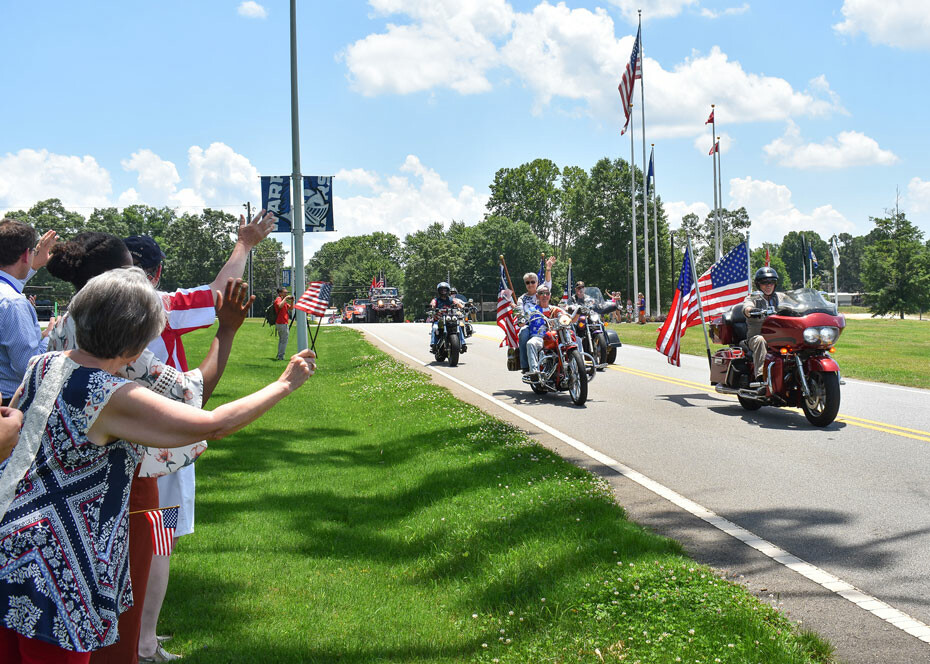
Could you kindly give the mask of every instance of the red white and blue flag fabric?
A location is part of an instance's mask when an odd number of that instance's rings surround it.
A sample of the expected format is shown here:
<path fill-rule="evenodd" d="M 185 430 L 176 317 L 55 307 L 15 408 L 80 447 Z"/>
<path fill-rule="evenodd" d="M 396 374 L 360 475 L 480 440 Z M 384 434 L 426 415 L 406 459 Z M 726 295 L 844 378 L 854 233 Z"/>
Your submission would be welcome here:
<path fill-rule="evenodd" d="M 680 340 L 687 328 L 701 323 L 696 293 L 699 292 L 705 320 L 728 310 L 749 295 L 748 264 L 748 247 L 743 241 L 721 260 L 699 277 L 696 289 L 691 276 L 690 252 L 686 250 L 679 281 L 668 318 L 659 331 L 656 348 L 669 358 L 669 363 L 680 366 Z"/>
<path fill-rule="evenodd" d="M 504 339 L 501 344 L 502 347 L 505 343 L 508 347 L 516 348 L 518 345 L 517 333 L 513 315 L 513 310 L 512 291 L 507 288 L 503 264 L 500 268 L 499 295 L 497 310 L 497 324 L 504 332 Z"/>
<path fill-rule="evenodd" d="M 636 38 L 629 63 L 627 65 L 618 88 L 621 95 L 623 109 L 626 119 L 625 123 L 621 131 L 621 135 L 625 133 L 629 125 L 632 113 L 631 106 L 633 92 L 636 79 L 642 79 L 642 64 L 640 56 L 641 48 L 641 26 L 637 32 Z"/>
<path fill-rule="evenodd" d="M 679 278 L 669 313 L 658 334 L 656 348 L 659 352 L 667 356 L 669 363 L 680 367 L 680 341 L 689 325 L 688 314 L 695 299 L 695 292 L 691 265 L 690 250 L 686 248 Z"/>
<path fill-rule="evenodd" d="M 293 307 L 309 314 L 317 316 L 323 316 L 329 303 L 332 289 L 332 284 L 327 282 L 318 281 L 316 282 L 311 282 L 308 288 L 303 294 Z"/>
<path fill-rule="evenodd" d="M 155 555 L 169 556 L 172 552 L 174 533 L 177 526 L 179 506 L 175 506 L 156 510 L 152 510 L 145 513 L 152 527 L 153 547 L 153 551 Z"/>

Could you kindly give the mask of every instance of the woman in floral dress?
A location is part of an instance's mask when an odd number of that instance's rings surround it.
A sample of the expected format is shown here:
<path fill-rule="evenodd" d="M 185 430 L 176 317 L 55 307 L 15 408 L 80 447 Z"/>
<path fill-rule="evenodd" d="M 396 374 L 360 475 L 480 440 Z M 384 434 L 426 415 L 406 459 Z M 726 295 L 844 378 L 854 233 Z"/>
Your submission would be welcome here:
<path fill-rule="evenodd" d="M 302 384 L 315 370 L 314 355 L 308 350 L 294 356 L 279 380 L 257 392 L 208 412 L 170 400 L 116 375 L 119 370 L 136 359 L 151 339 L 162 331 L 165 315 L 160 301 L 141 269 L 117 269 L 92 279 L 70 304 L 79 349 L 33 357 L 18 395 L 24 421 L 18 444 L 0 466 L 0 662 L 88 662 L 91 652 L 118 641 L 118 616 L 133 603 L 127 567 L 129 491 L 143 445 L 165 448 L 223 437 L 250 423 Z"/>

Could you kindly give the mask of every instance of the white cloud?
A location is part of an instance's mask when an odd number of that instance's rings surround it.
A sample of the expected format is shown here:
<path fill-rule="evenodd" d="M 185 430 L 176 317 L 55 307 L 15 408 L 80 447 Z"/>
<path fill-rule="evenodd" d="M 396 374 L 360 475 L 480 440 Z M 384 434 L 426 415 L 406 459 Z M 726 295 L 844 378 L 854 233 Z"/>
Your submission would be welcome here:
<path fill-rule="evenodd" d="M 662 204 L 667 216 L 670 227 L 674 229 L 679 228 L 681 224 L 681 220 L 686 214 L 693 213 L 697 215 L 701 220 L 705 219 L 711 210 L 710 206 L 702 202 L 687 203 L 683 201 L 667 202 L 663 201 Z"/>
<path fill-rule="evenodd" d="M 790 231 L 815 230 L 824 238 L 836 233 L 846 232 L 855 233 L 857 229 L 840 212 L 828 204 L 814 208 L 810 213 L 801 212 L 793 203 L 791 191 L 785 186 L 769 181 L 754 180 L 752 177 L 730 179 L 730 209 L 745 207 L 752 221 L 751 234 L 754 243 L 765 241 L 778 242 Z"/>
<path fill-rule="evenodd" d="M 836 138 L 828 138 L 824 143 L 805 143 L 796 124 L 789 121 L 785 134 L 763 147 L 764 152 L 771 158 L 776 159 L 779 165 L 806 170 L 833 170 L 866 165 L 890 165 L 898 162 L 898 157 L 888 150 L 881 149 L 876 141 L 860 132 L 852 131 L 840 132 Z"/>
<path fill-rule="evenodd" d="M 838 33 L 854 36 L 861 32 L 865 33 L 872 44 L 881 44 L 906 49 L 930 49 L 930 12 L 924 0 L 846 0 L 841 10 L 845 20 L 833 26 Z"/>
<path fill-rule="evenodd" d="M 132 154 L 130 159 L 122 160 L 121 164 L 124 170 L 138 172 L 138 191 L 134 187 L 121 195 L 121 199 L 125 197 L 133 202 L 146 201 L 151 205 L 165 205 L 175 192 L 177 186 L 180 181 L 180 177 L 174 163 L 163 160 L 151 150 L 143 149 Z"/>
<path fill-rule="evenodd" d="M 721 11 L 712 10 L 707 8 L 702 8 L 700 13 L 703 18 L 716 19 L 724 16 L 739 15 L 745 13 L 750 9 L 750 5 L 747 2 L 738 7 L 731 7 Z"/>
<path fill-rule="evenodd" d="M 906 199 L 909 211 L 916 213 L 926 213 L 930 212 L 930 181 L 925 181 L 918 177 L 913 177 L 908 185 Z"/>
<path fill-rule="evenodd" d="M 267 17 L 267 11 L 263 6 L 252 0 L 246 0 L 239 5 L 237 9 L 238 14 L 247 18 L 254 18 L 263 19 Z"/>
<path fill-rule="evenodd" d="M 713 142 L 712 134 L 708 133 L 699 136 L 694 140 L 693 144 L 696 150 L 705 155 L 709 155 Z M 734 139 L 727 133 L 718 133 L 717 137 L 720 143 L 720 153 L 725 154 L 730 151 L 734 143 Z"/>
<path fill-rule="evenodd" d="M 471 186 L 464 186 L 455 194 L 438 173 L 425 165 L 414 155 L 408 155 L 396 174 L 383 177 L 362 169 L 343 170 L 336 174 L 336 185 L 345 180 L 370 189 L 372 194 L 346 197 L 334 196 L 335 233 L 310 234 L 305 244 L 309 256 L 326 242 L 337 240 L 346 236 L 371 233 L 373 229 L 395 234 L 402 240 L 409 233 L 424 229 L 434 222 L 462 221 L 469 225 L 479 222 L 484 217 L 488 195 L 478 193 Z"/>
<path fill-rule="evenodd" d="M 190 176 L 194 192 L 203 197 L 208 204 L 227 205 L 257 197 L 260 188 L 258 171 L 245 156 L 237 153 L 230 147 L 220 142 L 214 142 L 205 150 L 196 145 L 188 149 Z"/>
<path fill-rule="evenodd" d="M 684 8 L 697 4 L 698 0 L 607 0 L 613 5 L 619 8 L 628 22 L 635 24 L 638 19 L 637 10 L 642 9 L 642 16 L 644 21 L 661 18 L 668 18 L 676 16 L 682 12 Z"/>
<path fill-rule="evenodd" d="M 386 33 L 369 35 L 349 46 L 342 55 L 350 71 L 353 87 L 366 96 L 388 93 L 405 94 L 441 87 L 448 87 L 462 94 L 471 94 L 489 91 L 492 86 L 484 74 L 499 63 L 499 58 L 494 40 L 509 33 L 514 13 L 505 0 L 416 0 L 408 2 L 397 0 L 372 0 L 371 5 L 382 14 L 404 13 L 416 22 L 406 25 L 388 24 Z"/>
<path fill-rule="evenodd" d="M 614 22 L 605 10 L 570 9 L 564 4 L 538 3 L 531 12 L 516 13 L 502 0 L 490 0 L 485 8 L 477 1 L 454 3 L 450 0 L 435 4 L 420 0 L 411 4 L 397 0 L 376 0 L 373 4 L 379 11 L 403 13 L 412 20 L 408 25 L 389 25 L 385 33 L 373 34 L 349 46 L 343 55 L 355 88 L 365 95 L 420 92 L 438 87 L 451 88 L 463 94 L 486 92 L 493 87 L 487 73 L 494 68 L 514 72 L 534 97 L 533 112 L 539 112 L 557 98 L 578 103 L 574 112 L 587 113 L 604 124 L 618 126 L 622 115 L 617 87 L 633 46 L 634 34 L 616 38 Z M 774 121 L 801 116 L 822 116 L 845 111 L 823 75 L 810 81 L 806 90 L 799 91 L 783 78 L 745 72 L 740 63 L 732 60 L 716 46 L 708 54 L 695 53 L 668 71 L 653 59 L 645 57 L 646 103 L 651 138 L 699 135 L 711 103 L 717 103 L 719 120 L 726 123 Z M 688 2 L 656 3 L 656 11 L 677 12 Z"/>
<path fill-rule="evenodd" d="M 47 150 L 22 149 L 15 153 L 8 153 L 0 158 L 0 209 L 27 209 L 40 200 L 58 197 L 66 208 L 73 209 L 89 214 L 90 208 L 107 206 L 112 189 L 110 173 L 98 164 L 94 157 L 52 154 Z"/>

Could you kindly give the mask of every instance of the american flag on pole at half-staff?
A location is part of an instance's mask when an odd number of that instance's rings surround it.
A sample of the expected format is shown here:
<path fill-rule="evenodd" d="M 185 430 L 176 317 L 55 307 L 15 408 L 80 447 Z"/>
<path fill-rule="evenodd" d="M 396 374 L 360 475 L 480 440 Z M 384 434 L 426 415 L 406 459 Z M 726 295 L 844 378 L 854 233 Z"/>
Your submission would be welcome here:
<path fill-rule="evenodd" d="M 698 289 L 694 286 L 690 271 L 686 275 L 684 260 L 679 281 L 679 288 L 676 292 L 669 316 L 659 331 L 656 348 L 669 357 L 669 363 L 680 366 L 678 345 L 687 328 L 701 323 L 700 314 L 695 290 L 699 290 L 705 321 L 711 316 L 725 312 L 749 295 L 749 285 L 746 278 L 748 267 L 748 247 L 744 241 L 733 249 L 727 255 L 698 278 Z M 690 255 L 686 250 L 686 260 L 690 260 Z M 685 287 L 689 288 L 688 292 L 680 291 Z"/>
<path fill-rule="evenodd" d="M 294 306 L 294 308 L 301 310 L 309 314 L 317 316 L 324 316 L 329 302 L 332 289 L 332 284 L 328 282 L 317 281 L 312 282 Z"/>
<path fill-rule="evenodd" d="M 518 347 L 518 340 L 516 328 L 513 316 L 513 305 L 511 297 L 512 293 L 507 287 L 504 268 L 501 264 L 500 269 L 499 294 L 497 309 L 497 324 L 504 332 L 504 339 L 501 346 L 505 344 L 509 347 L 514 348 Z"/>
<path fill-rule="evenodd" d="M 169 556 L 172 552 L 174 533 L 177 526 L 178 516 L 178 506 L 147 511 L 145 514 L 150 523 L 152 528 L 153 548 L 153 554 L 158 555 Z"/>
<path fill-rule="evenodd" d="M 631 108 L 635 79 L 642 79 L 642 64 L 640 56 L 641 48 L 641 27 L 639 27 L 630 60 L 627 65 L 618 88 L 621 95 L 623 109 L 626 119 L 625 123 L 621 131 L 622 136 L 628 128 L 632 113 Z"/>

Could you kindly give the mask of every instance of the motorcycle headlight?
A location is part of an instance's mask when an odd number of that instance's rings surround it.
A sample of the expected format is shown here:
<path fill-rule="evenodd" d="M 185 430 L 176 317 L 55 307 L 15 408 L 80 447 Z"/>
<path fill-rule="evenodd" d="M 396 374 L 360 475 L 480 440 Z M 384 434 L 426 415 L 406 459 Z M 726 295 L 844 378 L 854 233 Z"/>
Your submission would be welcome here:
<path fill-rule="evenodd" d="M 571 318 L 568 316 L 564 314 L 560 316 L 558 320 L 560 325 L 565 326 L 567 326 L 571 324 Z"/>
<path fill-rule="evenodd" d="M 595 313 L 592 312 L 589 317 L 591 322 L 598 322 L 599 320 L 599 314 Z"/>
<path fill-rule="evenodd" d="M 821 341 L 825 344 L 832 344 L 837 339 L 839 331 L 837 327 L 821 327 L 820 330 L 820 335 Z"/>
<path fill-rule="evenodd" d="M 818 344 L 820 341 L 820 328 L 806 328 L 803 332 L 803 338 L 806 343 L 811 344 Z"/>

